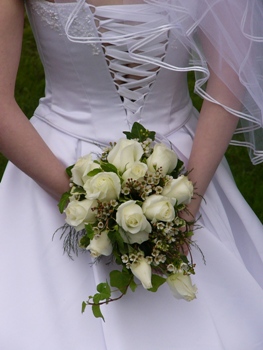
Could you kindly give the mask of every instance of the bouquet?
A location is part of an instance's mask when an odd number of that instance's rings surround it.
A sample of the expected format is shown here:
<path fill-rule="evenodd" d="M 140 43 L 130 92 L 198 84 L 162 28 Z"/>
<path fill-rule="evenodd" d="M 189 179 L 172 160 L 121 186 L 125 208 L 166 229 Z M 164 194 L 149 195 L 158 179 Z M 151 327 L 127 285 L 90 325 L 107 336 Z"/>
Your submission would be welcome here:
<path fill-rule="evenodd" d="M 66 223 L 63 227 L 64 249 L 71 257 L 71 252 L 77 253 L 78 249 L 88 250 L 97 263 L 101 262 L 100 256 L 107 256 L 118 265 L 120 269 L 115 269 L 110 272 L 109 281 L 102 282 L 97 287 L 97 292 L 82 303 L 82 313 L 87 305 L 91 305 L 94 316 L 104 318 L 101 311 L 100 306 L 121 298 L 130 289 L 135 292 L 139 281 L 146 290 L 156 292 L 160 286 L 166 282 L 176 298 L 182 298 L 189 301 L 195 298 L 197 289 L 192 283 L 190 275 L 194 273 L 194 264 L 191 253 L 194 219 L 190 222 L 183 219 L 183 213 L 192 199 L 194 188 L 184 172 L 183 163 L 178 158 L 171 145 L 156 141 L 156 133 L 145 129 L 140 123 L 134 123 L 130 132 L 124 132 L 127 138 L 121 138 L 117 143 L 111 144 L 94 161 L 91 154 L 81 158 L 72 166 L 67 169 L 71 182 L 69 191 L 63 195 L 59 203 L 60 211 L 66 213 Z M 116 298 L 112 295 L 117 292 Z"/>

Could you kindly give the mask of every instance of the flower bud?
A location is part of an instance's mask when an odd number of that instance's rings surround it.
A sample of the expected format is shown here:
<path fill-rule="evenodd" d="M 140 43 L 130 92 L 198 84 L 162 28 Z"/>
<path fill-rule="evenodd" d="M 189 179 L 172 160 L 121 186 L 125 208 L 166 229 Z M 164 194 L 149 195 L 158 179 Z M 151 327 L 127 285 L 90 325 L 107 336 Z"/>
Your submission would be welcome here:
<path fill-rule="evenodd" d="M 157 143 L 154 147 L 153 153 L 151 155 L 147 160 L 147 164 L 151 172 L 155 172 L 155 169 L 162 167 L 162 173 L 165 175 L 171 173 L 175 168 L 177 164 L 178 160 L 177 156 L 174 151 L 170 149 L 165 145 L 161 143 Z"/>
<path fill-rule="evenodd" d="M 170 275 L 166 280 L 175 298 L 180 299 L 185 299 L 186 301 L 190 301 L 196 298 L 196 294 L 197 290 L 196 286 L 192 284 L 190 276 L 181 272 Z"/>
<path fill-rule="evenodd" d="M 151 266 L 148 264 L 146 259 L 144 258 L 143 258 L 138 261 L 140 262 L 132 263 L 131 266 L 131 270 L 134 276 L 138 278 L 141 282 L 143 286 L 145 289 L 149 289 L 152 288 L 151 277 L 152 273 Z"/>
<path fill-rule="evenodd" d="M 127 166 L 131 165 L 135 162 L 140 160 L 143 154 L 144 153 L 141 145 L 138 141 L 121 138 L 109 153 L 107 158 L 108 162 L 114 165 L 119 171 L 124 172 L 127 167 Z"/>
<path fill-rule="evenodd" d="M 90 250 L 91 255 L 94 257 L 99 257 L 100 255 L 109 256 L 112 252 L 113 249 L 112 244 L 108 236 L 108 232 L 107 231 L 103 231 L 98 235 L 95 236 L 90 242 L 86 249 L 89 250 Z"/>
<path fill-rule="evenodd" d="M 64 212 L 65 212 L 66 216 L 66 220 L 65 221 L 71 226 L 75 227 L 77 231 L 84 229 L 85 225 L 85 223 L 94 223 L 96 220 L 96 211 L 92 209 L 97 206 L 97 201 L 95 200 L 87 200 L 87 199 L 82 201 L 72 200 L 68 205 Z"/>
<path fill-rule="evenodd" d="M 183 175 L 182 175 L 177 178 L 178 179 L 173 179 L 167 183 L 163 190 L 162 195 L 167 196 L 167 197 L 176 199 L 176 203 L 179 204 L 189 204 L 193 195 L 193 185 L 191 181 L 189 181 L 187 177 Z"/>
<path fill-rule="evenodd" d="M 141 243 L 149 239 L 149 234 L 152 230 L 150 224 L 143 213 L 142 208 L 134 201 L 130 200 L 120 205 L 117 212 L 116 217 L 116 221 L 120 227 L 120 232 L 124 241 L 131 244 L 136 243 L 142 244 Z"/>
<path fill-rule="evenodd" d="M 150 220 L 154 220 L 167 222 L 171 222 L 175 217 L 175 211 L 173 206 L 174 206 L 175 201 L 171 198 L 165 197 L 161 195 L 151 195 L 145 200 L 143 204 L 142 209 L 146 217 Z"/>

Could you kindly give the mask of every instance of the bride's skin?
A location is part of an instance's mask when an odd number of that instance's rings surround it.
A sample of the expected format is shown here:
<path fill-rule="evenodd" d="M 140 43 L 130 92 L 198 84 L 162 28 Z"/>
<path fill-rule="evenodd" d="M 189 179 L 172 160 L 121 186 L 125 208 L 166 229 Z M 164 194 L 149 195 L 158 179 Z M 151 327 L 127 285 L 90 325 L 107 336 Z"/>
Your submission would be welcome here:
<path fill-rule="evenodd" d="M 57 200 L 68 188 L 68 178 L 65 172 L 65 166 L 57 159 L 32 126 L 17 104 L 14 97 L 14 89 L 20 56 L 23 33 L 24 13 L 23 0 L 2 0 L 0 15 L 0 151 L 18 167 L 35 181 Z M 215 171 L 225 152 L 237 123 L 237 118 L 231 115 L 218 105 L 204 101 L 199 120 L 188 167 L 192 181 L 196 183 L 197 191 L 200 195 L 204 195 L 207 187 L 213 176 Z M 208 85 L 208 90 L 213 92 L 215 97 L 220 98 L 220 94 L 227 94 L 225 87 L 212 73 Z M 201 199 L 198 197 L 190 203 L 189 209 L 193 215 L 197 214 Z M 123 1 L 89 1 L 95 5 L 117 4 Z"/>

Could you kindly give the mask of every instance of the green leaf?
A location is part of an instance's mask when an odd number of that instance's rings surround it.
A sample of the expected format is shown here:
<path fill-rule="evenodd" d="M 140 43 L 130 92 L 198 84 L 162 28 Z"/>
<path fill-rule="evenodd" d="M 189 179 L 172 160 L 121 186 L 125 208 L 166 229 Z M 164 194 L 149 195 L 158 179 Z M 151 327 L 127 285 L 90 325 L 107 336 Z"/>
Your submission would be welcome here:
<path fill-rule="evenodd" d="M 183 160 L 182 162 L 179 158 L 177 164 L 177 165 L 175 169 L 168 175 L 172 176 L 174 179 L 178 178 L 179 174 L 180 175 L 184 168 L 184 165 Z"/>
<path fill-rule="evenodd" d="M 88 172 L 87 176 L 93 177 L 93 176 L 97 175 L 97 174 L 102 172 L 102 169 L 97 168 L 95 169 L 94 169 L 89 172 Z"/>
<path fill-rule="evenodd" d="M 67 174 L 71 179 L 72 175 L 72 171 L 71 171 L 74 166 L 75 165 L 72 165 L 68 167 L 67 166 L 66 171 Z"/>
<path fill-rule="evenodd" d="M 101 283 L 97 286 L 97 290 L 100 294 L 102 299 L 101 300 L 105 299 L 105 300 L 110 298 L 111 294 L 111 290 L 109 285 L 108 282 L 104 282 L 106 283 Z"/>
<path fill-rule="evenodd" d="M 134 280 L 133 278 L 130 283 L 130 288 L 134 293 L 137 288 L 137 285 Z"/>
<path fill-rule="evenodd" d="M 133 277 L 131 274 L 132 273 L 122 271 L 114 270 L 110 272 L 110 285 L 117 288 L 122 292 L 120 293 L 126 294 L 128 286 L 129 286 Z"/>
<path fill-rule="evenodd" d="M 74 186 L 72 190 L 71 188 L 71 193 L 74 194 L 86 194 L 86 192 L 83 187 L 79 186 L 74 187 L 76 186 Z"/>
<path fill-rule="evenodd" d="M 112 164 L 110 163 L 101 163 L 101 168 L 106 172 L 112 172 L 117 174 L 118 172 L 117 168 Z"/>
<path fill-rule="evenodd" d="M 117 244 L 118 249 L 122 255 L 126 253 L 125 246 L 123 239 L 121 236 L 121 235 L 118 230 L 112 230 L 114 231 L 109 231 L 108 236 L 111 241 L 113 246 L 116 246 Z"/>
<path fill-rule="evenodd" d="M 109 294 L 97 293 L 92 297 L 93 299 L 93 303 L 97 305 L 101 304 L 102 301 L 104 303 L 106 300 L 107 302 L 109 298 L 111 294 L 111 293 Z"/>
<path fill-rule="evenodd" d="M 155 138 L 155 133 L 156 132 L 147 130 L 144 126 L 137 122 L 135 122 L 132 127 L 131 132 L 122 132 L 126 135 L 127 139 L 137 139 L 141 142 L 145 141 L 147 138 L 151 138 L 153 141 Z"/>
<path fill-rule="evenodd" d="M 80 248 L 82 248 L 86 249 L 87 247 L 90 243 L 90 239 L 87 234 L 85 235 L 80 239 L 79 244 Z"/>
<path fill-rule="evenodd" d="M 65 192 L 61 197 L 61 198 L 58 204 L 59 209 L 60 213 L 63 213 L 64 210 L 67 205 L 70 195 L 70 193 L 69 192 Z"/>
<path fill-rule="evenodd" d="M 92 309 L 93 313 L 96 318 L 102 318 L 105 323 L 105 320 L 103 314 L 101 313 L 100 306 L 98 305 L 92 305 Z"/>
<path fill-rule="evenodd" d="M 166 278 L 164 278 L 158 275 L 154 274 L 152 276 L 152 286 L 154 286 L 150 289 L 147 289 L 152 292 L 156 292 L 160 286 L 166 282 Z"/>
<path fill-rule="evenodd" d="M 82 307 L 81 312 L 84 313 L 87 305 L 87 303 L 83 301 L 82 303 Z"/>
<path fill-rule="evenodd" d="M 93 226 L 91 224 L 87 224 L 86 226 L 85 224 L 85 231 L 86 229 L 87 236 L 89 239 L 93 239 L 95 234 L 94 233 Z"/>

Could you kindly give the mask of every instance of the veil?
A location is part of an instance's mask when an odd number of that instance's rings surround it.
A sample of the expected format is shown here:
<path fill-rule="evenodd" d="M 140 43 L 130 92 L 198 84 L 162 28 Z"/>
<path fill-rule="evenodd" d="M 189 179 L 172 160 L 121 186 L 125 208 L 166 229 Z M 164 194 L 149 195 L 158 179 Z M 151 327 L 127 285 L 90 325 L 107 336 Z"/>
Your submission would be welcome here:
<path fill-rule="evenodd" d="M 96 21 L 96 8 L 91 1 L 81 0 L 54 0 L 58 5 L 62 3 L 72 3 L 72 9 L 64 25 L 66 34 L 69 40 L 85 44 L 96 44 L 108 39 L 112 42 L 128 43 L 129 56 L 140 62 L 150 63 L 166 69 L 178 71 L 194 71 L 196 77 L 195 92 L 203 98 L 220 105 L 229 112 L 239 117 L 240 121 L 231 143 L 248 147 L 252 163 L 256 164 L 263 161 L 263 27 L 263 4 L 261 0 L 123 0 L 122 5 L 137 5 L 148 6 L 152 15 L 151 25 L 136 26 L 136 30 L 124 33 L 119 33 L 107 38 L 107 36 L 101 36 L 96 32 L 85 31 L 76 33 L 72 29 L 76 21 L 83 21 L 83 8 L 88 7 Z M 179 40 L 189 53 L 189 60 L 187 65 L 178 67 L 168 63 L 161 57 L 151 55 L 141 49 L 145 44 L 164 34 L 171 40 Z M 211 74 L 215 74 L 223 84 L 224 89 L 209 89 L 207 83 Z M 140 13 L 138 7 L 133 7 L 131 11 L 131 21 L 136 21 Z M 114 1 L 108 0 L 109 6 L 114 5 Z"/>

